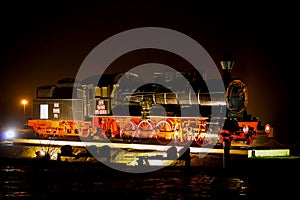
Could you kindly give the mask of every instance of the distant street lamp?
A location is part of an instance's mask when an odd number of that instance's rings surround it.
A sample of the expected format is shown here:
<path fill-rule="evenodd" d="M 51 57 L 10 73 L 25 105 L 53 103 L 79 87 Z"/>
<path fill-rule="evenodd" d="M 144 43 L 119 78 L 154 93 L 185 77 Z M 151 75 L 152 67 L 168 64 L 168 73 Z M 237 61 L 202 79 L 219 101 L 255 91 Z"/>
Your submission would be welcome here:
<path fill-rule="evenodd" d="M 24 124 L 26 124 L 26 117 L 25 113 L 26 115 L 26 110 L 25 109 L 28 102 L 26 99 L 22 99 L 21 102 L 23 105 L 24 111 L 23 109 L 24 113 L 23 111 L 24 115 Z"/>

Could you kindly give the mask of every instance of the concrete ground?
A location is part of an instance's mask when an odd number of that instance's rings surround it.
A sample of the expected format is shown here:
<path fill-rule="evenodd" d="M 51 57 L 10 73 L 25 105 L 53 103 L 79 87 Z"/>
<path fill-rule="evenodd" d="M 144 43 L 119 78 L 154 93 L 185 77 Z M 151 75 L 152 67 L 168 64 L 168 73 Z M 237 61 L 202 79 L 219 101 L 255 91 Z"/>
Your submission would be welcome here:
<path fill-rule="evenodd" d="M 65 162 L 76 162 L 95 163 L 109 159 L 111 163 L 122 164 L 128 166 L 144 165 L 181 167 L 186 165 L 188 161 L 188 166 L 203 169 L 232 169 L 236 171 L 249 169 L 252 171 L 259 171 L 263 165 L 266 169 L 272 169 L 280 166 L 281 169 L 292 168 L 300 168 L 300 156 L 284 156 L 268 158 L 257 158 L 259 157 L 248 158 L 248 150 L 242 150 L 230 149 L 229 154 L 224 154 L 224 149 L 219 149 L 209 152 L 198 152 L 194 150 L 189 153 L 189 160 L 178 159 L 179 153 L 175 151 L 173 154 L 169 152 L 160 150 L 154 151 L 143 149 L 130 149 L 110 148 L 109 154 L 101 152 L 99 147 L 93 150 L 80 146 L 76 147 L 72 146 L 71 149 L 67 149 L 67 153 L 62 152 L 62 146 L 56 145 L 50 145 L 40 144 L 38 145 L 24 144 L 2 143 L 0 147 L 0 159 L 24 159 L 37 160 L 45 158 L 56 161 L 59 160 Z M 46 157 L 44 153 L 49 156 Z"/>

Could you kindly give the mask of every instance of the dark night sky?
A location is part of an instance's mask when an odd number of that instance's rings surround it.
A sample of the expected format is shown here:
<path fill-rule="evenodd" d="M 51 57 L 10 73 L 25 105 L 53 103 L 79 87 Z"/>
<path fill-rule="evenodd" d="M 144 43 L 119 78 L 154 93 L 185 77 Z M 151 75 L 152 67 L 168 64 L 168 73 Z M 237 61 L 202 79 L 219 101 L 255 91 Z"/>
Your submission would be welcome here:
<path fill-rule="evenodd" d="M 299 140 L 298 132 L 296 128 L 299 109 L 296 101 L 297 89 L 297 76 L 299 38 L 297 5 L 275 3 L 262 5 L 254 2 L 250 3 L 236 4 L 227 2 L 222 4 L 211 1 L 210 5 L 188 1 L 166 1 L 162 3 L 135 1 L 129 1 L 132 3 L 107 3 L 83 1 L 70 1 L 66 4 L 61 1 L 37 1 L 33 3 L 12 1 L 11 3 L 2 4 L 0 13 L 1 27 L 1 84 L 2 88 L 0 104 L 1 108 L 1 126 L 8 126 L 22 122 L 23 118 L 23 107 L 20 103 L 21 98 L 33 99 L 35 95 L 36 86 L 54 84 L 59 80 L 68 77 L 75 77 L 82 62 L 91 50 L 105 39 L 125 30 L 141 27 L 153 26 L 169 28 L 184 33 L 199 42 L 206 50 L 218 66 L 224 52 L 231 52 L 235 60 L 235 65 L 232 72 L 233 77 L 242 79 L 248 86 L 249 96 L 248 113 L 259 117 L 263 123 L 269 123 L 275 127 L 276 134 L 283 138 L 293 138 Z"/>

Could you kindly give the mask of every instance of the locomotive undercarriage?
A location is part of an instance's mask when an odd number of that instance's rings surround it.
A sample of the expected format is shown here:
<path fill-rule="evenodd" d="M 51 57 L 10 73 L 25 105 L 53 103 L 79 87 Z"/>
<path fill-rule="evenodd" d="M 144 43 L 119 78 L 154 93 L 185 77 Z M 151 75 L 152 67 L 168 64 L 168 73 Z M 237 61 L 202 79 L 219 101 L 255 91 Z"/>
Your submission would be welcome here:
<path fill-rule="evenodd" d="M 206 118 L 185 118 L 185 119 L 178 117 L 151 117 L 144 119 L 141 117 L 135 117 L 127 116 L 129 117 L 119 116 L 98 116 L 93 118 L 94 120 L 94 126 L 97 127 L 97 133 L 92 137 L 101 139 L 104 137 L 109 139 L 113 138 L 117 138 L 123 140 L 123 142 L 132 143 L 136 142 L 143 143 L 157 143 L 162 145 L 173 144 L 184 145 L 188 145 L 192 143 L 196 143 L 197 145 L 201 146 L 206 144 L 207 140 L 205 140 L 206 122 Z"/>

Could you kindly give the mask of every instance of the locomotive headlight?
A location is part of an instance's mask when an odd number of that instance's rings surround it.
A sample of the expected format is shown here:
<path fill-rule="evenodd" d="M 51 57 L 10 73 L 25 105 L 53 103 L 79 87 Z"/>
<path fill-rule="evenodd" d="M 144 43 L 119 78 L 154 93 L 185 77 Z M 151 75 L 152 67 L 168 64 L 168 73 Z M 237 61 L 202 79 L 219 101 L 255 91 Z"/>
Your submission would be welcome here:
<path fill-rule="evenodd" d="M 243 132 L 247 134 L 249 131 L 249 126 L 245 125 L 243 128 Z"/>
<path fill-rule="evenodd" d="M 265 133 L 270 133 L 271 129 L 271 128 L 270 124 L 266 124 L 265 127 Z"/>

